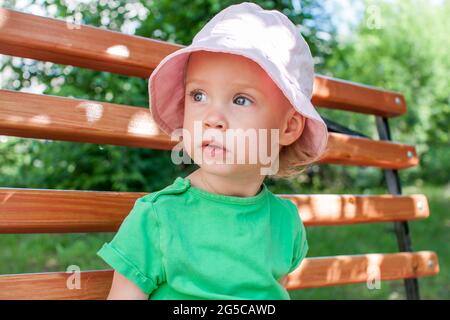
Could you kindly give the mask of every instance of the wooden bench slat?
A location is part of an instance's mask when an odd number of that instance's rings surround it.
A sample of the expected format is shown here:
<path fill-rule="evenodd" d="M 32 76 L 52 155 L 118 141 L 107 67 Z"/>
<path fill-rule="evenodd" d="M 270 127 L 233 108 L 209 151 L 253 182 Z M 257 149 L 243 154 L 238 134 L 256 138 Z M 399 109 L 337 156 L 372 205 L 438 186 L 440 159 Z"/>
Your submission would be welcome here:
<path fill-rule="evenodd" d="M 77 99 L 4 90 L 0 90 L 0 134 L 31 138 L 118 145 L 120 146 L 141 147 L 170 150 L 177 143 L 170 140 L 170 137 L 161 131 L 154 122 L 149 109 L 101 102 Z"/>
<path fill-rule="evenodd" d="M 288 199 L 294 202 L 297 206 L 301 217 L 306 226 L 344 225 L 353 224 L 364 223 L 387 222 L 425 219 L 429 217 L 429 208 L 426 196 L 422 194 L 404 195 L 373 195 L 323 194 L 299 195 L 277 194 L 277 196 Z"/>
<path fill-rule="evenodd" d="M 90 69 L 137 77 L 148 78 L 159 62 L 167 55 L 183 47 L 180 45 L 133 35 L 128 35 L 123 33 L 86 25 L 75 26 L 63 20 L 39 16 L 9 9 L 0 8 L 0 54 L 4 54 L 67 65 L 82 67 Z"/>
<path fill-rule="evenodd" d="M 4 90 L 0 90 L 0 134 L 22 137 L 116 145 L 171 150 L 179 141 L 171 141 L 169 136 L 159 130 L 152 117 L 149 109 L 101 102 Z M 384 141 L 373 140 L 365 138 L 336 133 L 330 133 L 328 150 L 317 163 L 323 163 L 370 166 L 393 169 L 403 169 L 417 165 L 419 161 L 414 146 Z"/>
<path fill-rule="evenodd" d="M 96 27 L 84 25 L 72 29 L 66 21 L 57 19 L 43 17 L 7 9 L 0 9 L 0 20 L 2 24 L 0 31 L 0 54 L 22 57 L 103 71 L 132 76 L 142 77 L 147 79 L 158 64 L 164 57 L 185 46 L 143 37 L 124 34 Z M 314 85 L 314 93 L 312 101 L 320 107 L 332 108 L 362 113 L 374 114 L 387 117 L 397 116 L 406 112 L 406 104 L 403 95 L 398 93 L 329 77 L 316 75 Z"/>
<path fill-rule="evenodd" d="M 109 192 L 85 191 L 7 188 L 0 188 L 0 233 L 60 233 L 83 232 L 116 232 L 123 220 L 131 210 L 136 199 L 149 193 L 133 192 Z M 406 196 L 382 195 L 306 195 L 278 194 L 279 197 L 292 200 L 298 206 L 300 216 L 306 226 L 334 225 L 423 219 L 429 217 L 429 212 L 427 198 L 421 194 Z"/>
<path fill-rule="evenodd" d="M 298 268 L 288 275 L 288 281 L 286 285 L 286 289 L 291 290 L 329 286 L 359 283 L 370 281 L 380 276 L 379 280 L 394 280 L 435 275 L 439 273 L 439 265 L 436 253 L 431 251 L 420 251 L 416 252 L 406 252 L 383 254 L 374 253 L 358 255 L 311 258 L 306 258 Z"/>
<path fill-rule="evenodd" d="M 344 165 L 367 166 L 379 167 L 386 169 L 403 169 L 419 165 L 419 159 L 414 146 L 410 145 L 386 141 L 375 140 L 338 133 L 330 133 L 328 143 L 327 150 L 324 156 L 316 163 L 324 163 Z"/>
<path fill-rule="evenodd" d="M 54 272 L 30 274 L 4 275 L 0 275 L 0 300 L 68 300 L 72 299 L 81 300 L 95 300 L 106 299 L 110 289 L 113 276 L 113 270 L 101 270 L 97 271 L 81 271 L 81 289 L 68 289 L 67 283 L 71 284 L 69 277 L 74 273 Z"/>
<path fill-rule="evenodd" d="M 335 78 L 316 74 L 314 82 L 314 88 L 312 100 L 312 104 L 322 107 L 345 110 L 360 113 L 377 115 L 387 117 L 397 116 L 403 114 L 407 111 L 405 99 L 403 95 L 392 91 L 385 90 L 375 87 Z"/>
<path fill-rule="evenodd" d="M 417 252 L 411 252 L 379 254 L 374 253 L 361 255 L 345 255 L 326 257 L 305 258 L 300 267 L 288 275 L 285 289 L 292 290 L 366 282 L 373 283 L 372 280 L 379 275 L 379 280 L 383 281 L 430 276 L 439 273 L 439 266 L 436 254 L 431 251 L 421 251 Z M 114 270 L 87 271 L 80 271 L 80 289 L 67 289 L 73 282 L 74 273 L 55 272 L 9 275 L 0 275 L 0 300 L 14 299 L 18 300 L 27 299 L 33 300 L 42 299 L 106 299 L 110 289 Z"/>

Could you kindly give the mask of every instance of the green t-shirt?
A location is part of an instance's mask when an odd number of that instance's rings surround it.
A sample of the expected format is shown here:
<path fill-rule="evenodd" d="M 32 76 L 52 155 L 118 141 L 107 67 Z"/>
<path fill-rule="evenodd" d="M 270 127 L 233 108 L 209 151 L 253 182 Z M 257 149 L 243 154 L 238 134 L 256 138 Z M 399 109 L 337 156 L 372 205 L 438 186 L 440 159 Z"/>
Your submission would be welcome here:
<path fill-rule="evenodd" d="M 306 232 L 295 204 L 291 201 L 274 195 L 264 183 L 258 194 L 250 197 L 229 196 L 212 193 L 193 186 L 188 178 L 177 177 L 171 185 L 137 199 L 132 210 L 124 220 L 118 231 L 110 242 L 104 244 L 97 254 L 114 269 L 133 282 L 152 299 L 251 299 L 290 299 L 288 292 L 278 281 L 284 276 L 298 267 L 308 251 Z"/>

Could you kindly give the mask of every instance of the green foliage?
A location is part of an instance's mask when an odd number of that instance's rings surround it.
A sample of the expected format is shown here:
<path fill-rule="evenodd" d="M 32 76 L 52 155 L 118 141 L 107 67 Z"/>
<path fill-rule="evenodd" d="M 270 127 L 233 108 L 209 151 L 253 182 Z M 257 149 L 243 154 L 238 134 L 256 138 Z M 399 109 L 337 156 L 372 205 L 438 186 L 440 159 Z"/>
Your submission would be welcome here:
<path fill-rule="evenodd" d="M 395 1 L 366 1 L 366 9 L 375 4 L 380 15 L 374 17 L 374 10 L 365 10 L 363 19 L 350 38 L 340 41 L 333 54 L 326 62 L 327 74 L 332 76 L 379 87 L 404 94 L 408 107 L 407 114 L 389 120 L 394 141 L 416 145 L 421 165 L 401 172 L 403 181 L 420 185 L 425 181 L 429 183 L 449 183 L 450 161 L 449 127 L 450 119 L 450 57 L 448 53 L 450 46 L 450 40 L 448 36 L 450 7 L 450 2 L 445 2 L 441 5 L 430 5 L 430 1 L 418 1 L 401 0 Z M 359 115 L 350 116 L 337 112 L 332 113 L 325 110 L 324 114 L 333 114 L 333 118 L 357 128 L 374 127 L 373 119 Z M 374 131 L 364 131 L 374 138 Z M 380 19 L 377 23 L 373 24 L 373 19 Z"/>

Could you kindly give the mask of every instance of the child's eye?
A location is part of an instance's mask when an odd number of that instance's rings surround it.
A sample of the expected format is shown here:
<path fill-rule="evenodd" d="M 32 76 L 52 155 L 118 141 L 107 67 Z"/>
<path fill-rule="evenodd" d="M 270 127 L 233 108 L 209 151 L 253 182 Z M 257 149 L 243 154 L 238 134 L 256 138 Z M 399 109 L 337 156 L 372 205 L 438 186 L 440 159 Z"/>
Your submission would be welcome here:
<path fill-rule="evenodd" d="M 200 94 L 204 94 L 202 92 L 195 90 L 192 91 L 188 94 L 195 100 L 193 101 L 200 102 L 201 102 L 201 98 L 202 97 L 198 98 Z"/>
<path fill-rule="evenodd" d="M 243 106 L 247 106 L 254 102 L 248 98 L 244 96 L 240 95 L 233 101 L 237 104 Z M 204 93 L 200 91 L 196 90 L 194 90 L 189 93 L 189 94 L 195 102 L 200 102 L 204 101 L 201 95 L 204 95 Z M 246 104 L 245 105 L 245 101 L 247 101 L 250 103 Z"/>
<path fill-rule="evenodd" d="M 237 102 L 239 101 L 243 103 L 245 102 L 245 100 L 249 101 L 249 105 L 250 104 L 254 101 L 252 101 L 246 97 L 244 96 L 239 96 L 234 100 Z M 238 103 L 236 104 L 243 105 L 245 104 Z"/>

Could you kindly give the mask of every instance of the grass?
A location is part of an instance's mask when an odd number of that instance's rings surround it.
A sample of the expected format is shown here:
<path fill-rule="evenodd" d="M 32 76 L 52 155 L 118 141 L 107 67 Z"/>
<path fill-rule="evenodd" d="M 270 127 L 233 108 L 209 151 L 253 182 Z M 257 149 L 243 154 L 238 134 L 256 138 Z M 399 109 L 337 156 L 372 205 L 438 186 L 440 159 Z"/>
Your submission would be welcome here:
<path fill-rule="evenodd" d="M 22 234 L 0 235 L 0 274 L 10 274 L 55 271 L 66 271 L 70 265 L 77 265 L 82 270 L 109 269 L 108 265 L 95 254 L 103 243 L 112 239 L 115 233 L 79 233 L 77 234 Z M 420 295 L 422 299 L 450 299 L 449 238 L 450 219 L 448 215 L 450 207 L 450 188 L 426 186 L 419 190 L 412 187 L 403 189 L 403 194 L 424 193 L 429 201 L 431 215 L 428 219 L 409 222 L 410 232 L 414 251 L 426 250 L 435 251 L 438 256 L 440 267 L 440 273 L 436 276 L 419 278 Z M 346 254 L 363 254 L 373 252 L 386 253 L 398 251 L 396 239 L 392 223 L 377 223 L 342 226 L 307 227 L 307 231 L 310 248 L 308 257 L 324 256 Z M 290 291 L 291 299 L 405 299 L 403 280 L 382 281 L 380 289 L 369 290 L 365 283 Z M 371 191 L 375 193 L 385 193 L 383 189 Z"/>

